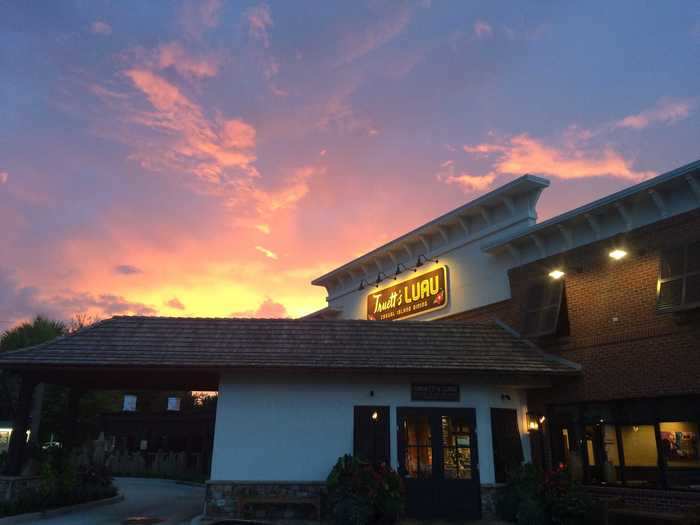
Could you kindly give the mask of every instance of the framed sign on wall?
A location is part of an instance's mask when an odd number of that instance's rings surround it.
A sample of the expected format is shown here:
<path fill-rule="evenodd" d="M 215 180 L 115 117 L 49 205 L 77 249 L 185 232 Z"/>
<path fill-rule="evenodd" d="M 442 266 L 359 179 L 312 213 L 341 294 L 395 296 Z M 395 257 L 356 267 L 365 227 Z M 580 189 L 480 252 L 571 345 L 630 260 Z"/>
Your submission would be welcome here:
<path fill-rule="evenodd" d="M 416 316 L 444 308 L 448 302 L 448 274 L 446 266 L 441 266 L 433 270 L 418 275 L 414 275 L 398 283 L 372 293 L 367 296 L 367 320 L 394 320 Z"/>

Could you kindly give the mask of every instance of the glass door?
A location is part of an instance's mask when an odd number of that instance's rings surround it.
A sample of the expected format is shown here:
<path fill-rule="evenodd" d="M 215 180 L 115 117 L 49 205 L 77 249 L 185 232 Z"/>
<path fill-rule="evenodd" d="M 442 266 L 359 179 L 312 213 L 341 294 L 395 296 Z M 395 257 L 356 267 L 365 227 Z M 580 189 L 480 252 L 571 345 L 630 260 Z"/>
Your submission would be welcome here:
<path fill-rule="evenodd" d="M 480 517 L 480 498 L 477 460 L 474 410 L 467 408 L 398 408 L 397 413 L 400 474 L 404 477 L 407 493 L 407 515 L 418 518 L 453 518 L 470 519 Z"/>

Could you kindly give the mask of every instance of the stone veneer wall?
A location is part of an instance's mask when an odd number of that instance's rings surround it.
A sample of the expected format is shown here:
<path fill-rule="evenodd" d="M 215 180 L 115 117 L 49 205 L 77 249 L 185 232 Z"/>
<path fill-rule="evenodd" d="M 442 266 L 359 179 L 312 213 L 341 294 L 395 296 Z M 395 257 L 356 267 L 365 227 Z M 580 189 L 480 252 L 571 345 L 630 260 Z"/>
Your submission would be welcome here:
<path fill-rule="evenodd" d="M 225 518 L 252 520 L 273 520 L 277 522 L 292 521 L 321 521 L 321 505 L 325 482 L 278 482 L 215 481 L 207 481 L 204 516 L 205 520 L 213 520 Z"/>
<path fill-rule="evenodd" d="M 497 510 L 497 502 L 500 495 L 505 488 L 506 484 L 499 483 L 497 484 L 483 484 L 480 491 L 482 518 L 484 519 L 493 520 L 498 519 Z"/>
<path fill-rule="evenodd" d="M 10 501 L 15 499 L 20 494 L 28 490 L 34 490 L 40 488 L 41 479 L 37 476 L 0 476 L 0 501 Z"/>

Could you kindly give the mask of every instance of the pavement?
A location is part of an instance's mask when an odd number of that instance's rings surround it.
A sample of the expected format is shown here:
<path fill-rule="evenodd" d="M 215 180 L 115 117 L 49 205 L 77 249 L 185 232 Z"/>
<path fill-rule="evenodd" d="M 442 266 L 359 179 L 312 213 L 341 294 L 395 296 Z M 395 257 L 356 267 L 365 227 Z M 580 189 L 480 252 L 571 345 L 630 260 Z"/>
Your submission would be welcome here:
<path fill-rule="evenodd" d="M 133 523 L 135 525 L 189 525 L 192 518 L 202 513 L 204 498 L 204 487 L 181 484 L 168 480 L 141 478 L 114 478 L 115 485 L 124 496 L 124 500 L 117 503 L 41 520 L 37 524 L 44 525 L 124 525 Z M 144 518 L 141 520 L 130 520 L 130 518 Z"/>

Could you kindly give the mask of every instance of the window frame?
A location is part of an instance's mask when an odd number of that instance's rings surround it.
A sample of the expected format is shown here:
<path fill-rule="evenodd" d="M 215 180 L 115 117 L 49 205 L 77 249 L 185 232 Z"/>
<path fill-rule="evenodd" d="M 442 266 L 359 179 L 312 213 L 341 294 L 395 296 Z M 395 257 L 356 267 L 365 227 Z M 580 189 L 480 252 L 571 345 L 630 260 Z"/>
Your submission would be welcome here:
<path fill-rule="evenodd" d="M 565 282 L 562 278 L 554 280 L 546 278 L 540 278 L 530 282 L 530 284 L 527 288 L 525 300 L 521 309 L 521 334 L 523 337 L 536 338 L 545 336 L 556 335 L 559 327 L 562 305 L 564 301 L 565 287 Z M 538 307 L 534 308 L 529 305 L 529 295 L 536 286 L 543 286 L 546 291 L 549 286 L 558 286 L 558 291 L 556 293 L 558 300 L 549 304 L 545 304 L 544 297 Z M 538 318 L 538 322 L 537 331 L 531 332 L 526 332 L 525 328 L 527 324 L 526 320 L 530 315 L 539 314 L 544 311 L 555 308 L 554 323 L 551 329 L 542 329 Z M 547 292 L 542 292 L 545 297 Z"/>
<path fill-rule="evenodd" d="M 690 303 L 686 303 L 687 281 L 689 277 L 700 276 L 700 268 L 689 272 L 688 267 L 689 258 L 688 255 L 690 247 L 696 244 L 700 244 L 700 240 L 695 240 L 681 245 L 677 245 L 662 250 L 659 255 L 659 264 L 656 294 L 656 311 L 660 313 L 667 313 L 688 310 L 700 307 L 700 300 Z M 681 280 L 681 300 L 679 306 L 660 306 L 659 302 L 662 284 L 678 280 Z M 683 250 L 683 268 L 682 272 L 666 277 L 662 277 L 664 257 L 677 250 Z"/>

